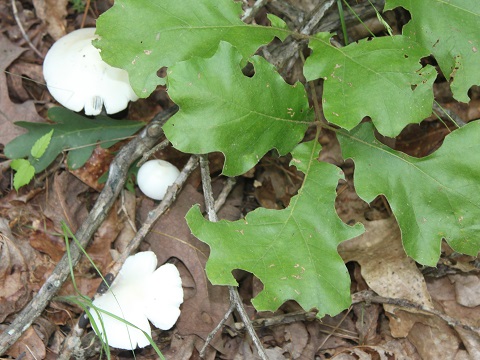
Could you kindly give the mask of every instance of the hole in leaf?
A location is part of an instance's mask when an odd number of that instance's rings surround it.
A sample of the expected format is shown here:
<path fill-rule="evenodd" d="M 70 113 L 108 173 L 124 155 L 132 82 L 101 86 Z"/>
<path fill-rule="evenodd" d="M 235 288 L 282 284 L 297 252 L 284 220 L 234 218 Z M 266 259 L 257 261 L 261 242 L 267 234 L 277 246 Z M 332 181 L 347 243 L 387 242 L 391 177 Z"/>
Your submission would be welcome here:
<path fill-rule="evenodd" d="M 161 67 L 157 72 L 157 76 L 161 78 L 165 78 L 167 74 L 167 67 L 163 66 L 165 67 Z"/>

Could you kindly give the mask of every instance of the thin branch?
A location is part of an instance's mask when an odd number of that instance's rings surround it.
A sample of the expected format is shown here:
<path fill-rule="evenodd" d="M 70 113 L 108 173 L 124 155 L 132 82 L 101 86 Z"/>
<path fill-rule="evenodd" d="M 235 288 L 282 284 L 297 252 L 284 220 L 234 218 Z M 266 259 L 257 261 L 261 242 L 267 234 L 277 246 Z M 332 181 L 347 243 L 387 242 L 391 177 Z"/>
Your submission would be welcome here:
<path fill-rule="evenodd" d="M 358 292 L 352 295 L 352 303 L 355 304 L 361 302 L 383 304 L 387 304 L 406 309 L 415 310 L 418 312 L 439 317 L 452 327 L 459 327 L 465 330 L 480 334 L 480 327 L 469 325 L 455 318 L 449 316 L 442 312 L 432 308 L 427 307 L 418 303 L 415 303 L 405 299 L 389 298 L 377 295 L 372 291 L 364 291 Z"/>
<path fill-rule="evenodd" d="M 433 106 L 433 111 L 435 115 L 441 118 L 445 117 L 453 123 L 459 128 L 467 124 L 466 123 L 462 118 L 461 118 L 453 111 L 449 109 L 443 107 L 436 101 L 434 101 Z"/>
<path fill-rule="evenodd" d="M 325 3 L 317 5 L 317 7 L 313 10 L 312 14 L 313 13 L 312 17 L 308 20 L 306 24 L 301 27 L 300 32 L 301 34 L 308 35 L 312 34 L 315 28 L 320 21 L 325 15 L 325 14 L 330 7 L 334 4 L 335 0 L 327 0 L 329 1 L 325 1 Z"/>
<path fill-rule="evenodd" d="M 230 307 L 234 306 L 238 312 L 248 331 L 257 350 L 259 355 L 262 360 L 268 360 L 268 357 L 258 336 L 253 327 L 244 307 L 240 296 L 235 286 L 228 286 L 230 297 Z M 219 221 L 216 213 L 210 175 L 208 160 L 208 155 L 200 155 L 200 165 L 203 189 L 206 207 L 209 220 L 213 222 Z M 223 324 L 229 316 L 224 316 L 224 319 L 219 323 Z M 220 328 L 220 324 L 214 329 L 215 333 Z M 202 350 L 203 352 L 206 347 L 207 341 Z M 214 335 L 213 336 L 209 336 L 208 339 L 213 339 Z"/>
<path fill-rule="evenodd" d="M 261 342 L 261 341 L 251 323 L 251 321 L 245 309 L 241 298 L 236 287 L 232 286 L 228 286 L 230 297 L 230 302 L 235 304 L 235 307 L 239 314 L 256 348 L 259 356 L 263 360 L 267 360 L 269 359 Z"/>
<path fill-rule="evenodd" d="M 232 301 L 229 308 L 222 319 L 216 326 L 209 334 L 206 339 L 204 344 L 199 354 L 201 358 L 205 357 L 206 350 L 215 336 L 218 332 L 224 325 L 232 313 L 235 308 L 235 305 Z"/>
<path fill-rule="evenodd" d="M 139 161 L 138 163 L 138 167 L 139 167 L 145 163 L 153 154 L 167 147 L 170 143 L 171 142 L 167 139 L 164 140 L 145 153 Z"/>
<path fill-rule="evenodd" d="M 268 1 L 269 0 L 257 0 L 254 5 L 246 10 L 241 20 L 247 23 L 248 23 L 252 21 L 260 9 L 266 5 Z"/>
<path fill-rule="evenodd" d="M 289 324 L 297 322 L 312 321 L 316 319 L 317 312 L 311 311 L 310 312 L 298 311 L 274 316 L 265 318 L 258 318 L 251 321 L 252 325 L 256 328 L 271 327 L 281 325 Z M 236 322 L 234 325 L 234 329 L 230 329 L 226 330 L 227 332 L 242 333 L 246 330 L 245 324 L 242 322 Z"/>
<path fill-rule="evenodd" d="M 284 72 L 288 71 L 289 65 L 285 71 L 285 64 L 293 65 L 292 59 L 295 60 L 300 49 L 307 44 L 307 37 L 313 33 L 318 24 L 323 18 L 330 7 L 334 4 L 335 0 L 328 0 L 318 4 L 307 19 L 306 18 L 298 28 L 298 32 L 296 36 L 291 36 L 284 41 L 280 46 L 273 44 L 271 46 L 262 48 L 263 55 L 268 61 L 280 69 L 284 69 Z"/>
<path fill-rule="evenodd" d="M 236 179 L 232 177 L 228 177 L 226 183 L 218 197 L 215 201 L 214 208 L 215 212 L 219 213 L 218 212 L 224 204 L 229 194 L 232 190 L 233 188 L 236 183 Z"/>
<path fill-rule="evenodd" d="M 42 53 L 38 50 L 30 40 L 30 39 L 24 28 L 20 19 L 18 15 L 18 11 L 16 5 L 15 0 L 11 0 L 11 3 L 13 15 L 18 26 L 21 32 L 23 37 L 31 49 L 42 59 L 44 59 L 44 57 Z"/>
<path fill-rule="evenodd" d="M 128 170 L 131 164 L 146 151 L 156 144 L 163 133 L 162 126 L 166 121 L 178 111 L 178 106 L 174 106 L 159 114 L 141 131 L 137 137 L 121 149 L 111 165 L 108 179 L 94 206 L 87 217 L 78 230 L 75 235 L 82 247 L 85 249 L 94 233 L 106 217 L 125 183 Z M 29 327 L 32 323 L 44 310 L 50 301 L 68 277 L 70 266 L 67 254 L 65 254 L 39 291 L 25 308 L 20 312 L 9 326 L 0 336 L 0 355 L 4 354 L 20 337 Z M 81 257 L 82 252 L 76 245 L 72 243 L 71 250 L 72 267 L 76 265 Z"/>

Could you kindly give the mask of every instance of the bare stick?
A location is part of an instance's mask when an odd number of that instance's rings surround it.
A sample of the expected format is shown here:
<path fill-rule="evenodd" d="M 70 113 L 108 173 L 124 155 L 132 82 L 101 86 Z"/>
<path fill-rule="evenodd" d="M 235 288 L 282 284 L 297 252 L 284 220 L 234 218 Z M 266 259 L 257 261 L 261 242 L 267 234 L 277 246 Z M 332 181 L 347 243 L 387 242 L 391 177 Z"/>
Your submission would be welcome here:
<path fill-rule="evenodd" d="M 169 187 L 165 196 L 158 206 L 154 210 L 149 213 L 148 217 L 116 261 L 110 272 L 114 278 L 120 270 L 128 256 L 136 250 L 150 230 L 154 224 L 166 211 L 174 202 L 178 194 L 183 187 L 186 181 L 198 164 L 198 158 L 195 156 L 191 156 L 172 186 Z M 80 344 L 80 338 L 83 334 L 83 330 L 79 322 L 84 320 L 80 318 L 73 330 L 65 340 L 64 346 L 61 354 L 57 360 L 68 360 L 76 349 Z"/>
<path fill-rule="evenodd" d="M 300 32 L 301 33 L 305 35 L 310 35 L 313 31 L 314 29 L 320 21 L 325 15 L 326 11 L 332 6 L 335 0 L 327 0 L 329 1 L 325 1 L 325 3 L 317 5 L 317 6 L 313 11 L 313 15 L 301 29 Z"/>
<path fill-rule="evenodd" d="M 268 1 L 269 0 L 257 0 L 254 5 L 246 10 L 241 20 L 247 23 L 251 22 L 260 9 L 266 5 Z"/>
<path fill-rule="evenodd" d="M 299 311 L 270 317 L 266 318 L 258 318 L 251 321 L 252 324 L 255 328 L 270 327 L 281 325 L 289 324 L 297 322 L 310 321 L 315 321 L 317 313 L 313 311 L 309 312 Z M 245 332 L 246 328 L 244 322 L 236 322 L 234 325 L 234 329 L 227 330 L 227 332 L 241 333 Z"/>
<path fill-rule="evenodd" d="M 178 111 L 178 106 L 173 106 L 155 117 L 139 134 L 135 139 L 122 148 L 111 165 L 108 179 L 93 208 L 84 222 L 77 231 L 75 235 L 79 242 L 81 247 L 85 248 L 96 230 L 104 220 L 124 185 L 129 166 L 146 151 L 156 144 L 163 133 L 162 126 L 170 117 Z M 28 328 L 36 318 L 40 315 L 67 278 L 69 274 L 70 264 L 67 254 L 65 254 L 39 291 L 27 306 L 20 312 L 9 326 L 0 336 L 0 355 L 4 354 Z M 77 245 L 71 244 L 71 256 L 72 266 L 76 265 L 82 254 Z"/>
<path fill-rule="evenodd" d="M 235 308 L 235 305 L 232 301 L 229 308 L 222 319 L 216 326 L 209 334 L 205 340 L 205 342 L 199 354 L 202 359 L 203 357 L 204 359 L 206 350 L 215 336 L 218 332 L 223 327 L 225 323 L 228 319 Z"/>
<path fill-rule="evenodd" d="M 29 36 L 28 35 L 25 31 L 18 15 L 18 11 L 16 5 L 15 0 L 11 0 L 11 4 L 14 18 L 21 32 L 23 37 L 29 46 L 40 58 L 44 59 L 44 57 L 42 53 L 38 50 L 30 40 Z"/>
<path fill-rule="evenodd" d="M 257 349 L 259 357 L 263 360 L 267 360 L 269 359 L 257 334 L 251 323 L 250 319 L 245 309 L 241 298 L 236 287 L 232 286 L 228 286 L 229 290 L 230 298 L 230 302 L 233 302 L 241 318 Z"/>
<path fill-rule="evenodd" d="M 298 28 L 298 32 L 297 34 L 286 39 L 280 46 L 273 44 L 270 46 L 262 48 L 263 55 L 268 61 L 280 69 L 284 68 L 287 63 L 293 64 L 292 59 L 294 60 L 298 53 L 299 49 L 303 47 L 307 42 L 308 36 L 312 34 L 317 25 L 324 16 L 328 9 L 333 5 L 335 0 L 329 0 L 318 4 L 311 14 Z"/>
<path fill-rule="evenodd" d="M 258 336 L 255 331 L 245 310 L 241 299 L 236 287 L 232 286 L 228 286 L 230 297 L 230 306 L 234 305 L 240 316 L 257 349 L 259 355 L 262 360 L 268 360 L 268 357 L 264 349 Z M 215 210 L 214 199 L 211 184 L 208 160 L 208 155 L 200 155 L 200 165 L 202 181 L 205 203 L 209 220 L 213 222 L 219 221 Z M 221 323 L 223 324 L 226 320 L 225 316 Z M 204 344 L 205 349 L 208 343 Z M 219 326 L 217 324 L 216 330 Z M 213 339 L 214 334 L 211 338 Z"/>
<path fill-rule="evenodd" d="M 433 111 L 435 115 L 441 118 L 445 117 L 454 123 L 457 127 L 461 127 L 467 124 L 466 123 L 466 122 L 462 119 L 453 111 L 449 109 L 443 107 L 436 101 L 434 101 L 433 106 Z"/>
<path fill-rule="evenodd" d="M 145 163 L 154 153 L 163 149 L 169 145 L 170 143 L 168 139 L 163 140 L 163 141 L 156 145 L 142 156 L 138 163 L 138 167 L 139 167 Z"/>
<path fill-rule="evenodd" d="M 232 177 L 228 177 L 226 183 L 218 197 L 214 205 L 215 212 L 219 213 L 218 212 L 224 204 L 226 200 L 227 197 L 233 188 L 236 183 L 236 179 Z"/>
<path fill-rule="evenodd" d="M 397 306 L 400 308 L 416 310 L 416 311 L 430 315 L 436 316 L 444 320 L 449 325 L 453 327 L 458 327 L 475 333 L 480 335 L 480 327 L 466 324 L 459 320 L 449 316 L 442 312 L 408 300 L 404 299 L 388 298 L 377 295 L 372 291 L 364 291 L 358 292 L 352 295 L 352 303 L 354 304 L 362 302 L 382 304 L 387 304 Z"/>

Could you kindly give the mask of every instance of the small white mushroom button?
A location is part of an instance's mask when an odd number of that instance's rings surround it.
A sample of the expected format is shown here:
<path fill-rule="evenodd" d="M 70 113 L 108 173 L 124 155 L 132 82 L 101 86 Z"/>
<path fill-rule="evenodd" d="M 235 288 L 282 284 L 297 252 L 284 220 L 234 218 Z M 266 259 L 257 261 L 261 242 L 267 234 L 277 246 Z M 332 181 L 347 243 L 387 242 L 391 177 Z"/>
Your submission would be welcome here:
<path fill-rule="evenodd" d="M 140 189 L 146 196 L 156 200 L 162 200 L 166 193 L 169 186 L 173 184 L 180 173 L 180 171 L 172 164 L 163 160 L 157 159 L 145 162 L 140 168 L 137 175 L 137 182 Z"/>

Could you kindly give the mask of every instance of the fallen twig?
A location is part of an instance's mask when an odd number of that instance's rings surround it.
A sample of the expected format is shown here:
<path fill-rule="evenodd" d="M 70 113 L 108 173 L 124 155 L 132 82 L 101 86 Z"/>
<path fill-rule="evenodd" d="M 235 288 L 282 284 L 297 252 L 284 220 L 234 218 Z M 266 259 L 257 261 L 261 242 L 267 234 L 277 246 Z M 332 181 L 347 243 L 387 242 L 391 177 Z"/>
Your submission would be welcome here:
<path fill-rule="evenodd" d="M 11 0 L 11 3 L 13 15 L 16 22 L 21 32 L 24 39 L 32 50 L 42 59 L 44 59 L 44 57 L 42 53 L 37 49 L 31 41 L 28 35 L 24 29 L 23 25 L 18 15 L 18 11 L 16 5 L 15 0 Z"/>
<path fill-rule="evenodd" d="M 227 198 L 227 197 L 232 190 L 234 186 L 236 183 L 236 179 L 232 177 L 228 177 L 226 183 L 221 192 L 218 196 L 217 200 L 215 200 L 214 208 L 216 213 L 218 213 L 218 212 L 224 204 Z"/>
<path fill-rule="evenodd" d="M 262 50 L 264 56 L 269 62 L 273 64 L 279 69 L 284 69 L 284 72 L 289 70 L 290 65 L 286 65 L 288 61 L 292 64 L 292 59 L 295 60 L 300 48 L 306 45 L 307 43 L 308 36 L 312 34 L 320 21 L 325 15 L 328 9 L 333 5 L 335 0 L 329 0 L 318 4 L 307 19 L 299 26 L 297 35 L 288 38 L 279 46 L 272 44 L 272 47 L 263 47 Z"/>
<path fill-rule="evenodd" d="M 247 23 L 248 23 L 252 21 L 259 10 L 267 4 L 268 0 L 257 0 L 254 5 L 250 8 L 246 9 L 246 10 L 241 20 Z"/>
<path fill-rule="evenodd" d="M 228 286 L 230 297 L 230 307 L 221 322 L 216 327 L 208 337 L 200 353 L 200 357 L 204 357 L 206 349 L 212 339 L 228 318 L 234 308 L 237 310 L 247 330 L 250 335 L 259 355 L 262 360 L 268 360 L 268 357 L 261 343 L 261 342 L 252 325 L 236 287 L 232 286 Z M 200 165 L 205 204 L 207 211 L 208 217 L 211 222 L 217 222 L 218 218 L 216 214 L 210 175 L 207 155 L 200 155 Z"/>
<path fill-rule="evenodd" d="M 179 109 L 176 105 L 157 115 L 141 132 L 137 137 L 121 149 L 111 165 L 108 179 L 94 206 L 87 217 L 78 230 L 75 235 L 81 246 L 85 249 L 94 233 L 106 217 L 109 211 L 123 187 L 126 180 L 127 173 L 130 165 L 146 151 L 156 144 L 163 133 L 162 126 Z M 36 318 L 41 315 L 47 305 L 68 277 L 70 266 L 69 257 L 65 254 L 39 291 L 25 308 L 20 312 L 9 326 L 0 336 L 0 355 L 4 354 L 19 338 L 29 327 Z M 82 253 L 78 246 L 71 244 L 71 266 L 75 266 L 81 257 Z"/>
<path fill-rule="evenodd" d="M 358 292 L 352 295 L 352 303 L 354 304 L 362 302 L 368 303 L 387 304 L 408 310 L 414 310 L 418 312 L 439 317 L 452 327 L 459 327 L 465 330 L 480 334 L 480 327 L 469 325 L 455 318 L 449 316 L 442 312 L 432 308 L 427 307 L 418 303 L 415 303 L 405 299 L 389 298 L 377 295 L 373 291 L 367 290 L 365 291 Z"/>
<path fill-rule="evenodd" d="M 145 153 L 139 161 L 138 163 L 138 167 L 139 167 L 145 163 L 154 153 L 163 149 L 169 145 L 170 143 L 171 142 L 167 139 L 164 140 Z"/>
<path fill-rule="evenodd" d="M 299 312 L 295 312 L 283 314 L 265 318 L 258 318 L 251 321 L 253 327 L 258 328 L 269 327 L 281 325 L 289 324 L 297 322 L 309 321 L 313 321 L 317 319 L 316 317 L 317 313 L 313 311 L 308 312 L 300 311 Z M 246 329 L 244 322 L 237 322 L 234 324 L 234 328 L 225 331 L 229 333 L 234 332 L 234 334 L 243 333 Z"/>

